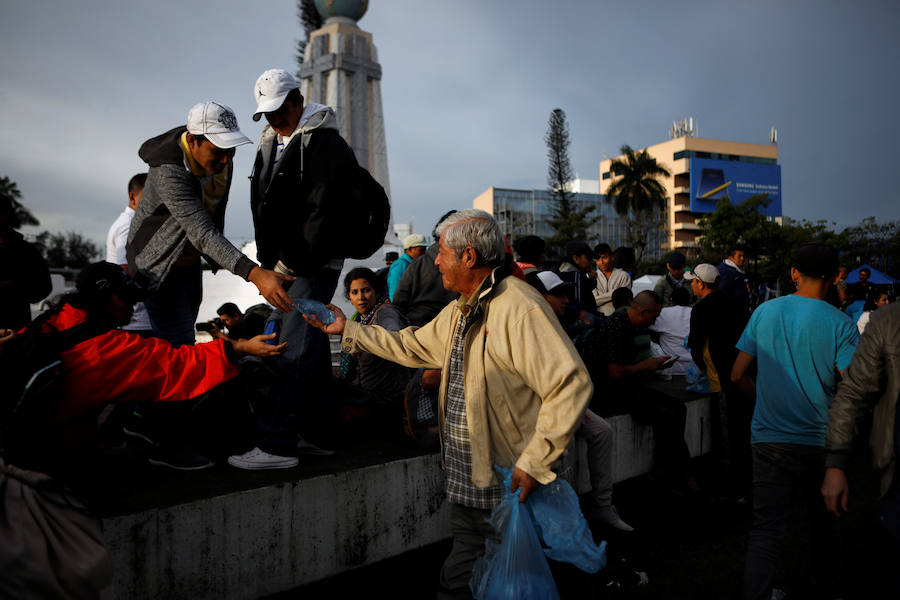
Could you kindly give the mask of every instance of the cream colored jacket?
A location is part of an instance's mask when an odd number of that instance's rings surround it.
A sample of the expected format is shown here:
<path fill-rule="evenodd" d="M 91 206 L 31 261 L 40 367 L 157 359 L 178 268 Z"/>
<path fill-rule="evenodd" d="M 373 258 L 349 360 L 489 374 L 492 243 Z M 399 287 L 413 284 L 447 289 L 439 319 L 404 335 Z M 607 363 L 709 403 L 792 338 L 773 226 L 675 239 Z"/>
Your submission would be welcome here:
<path fill-rule="evenodd" d="M 494 463 L 504 467 L 517 466 L 544 485 L 557 477 L 550 467 L 562 455 L 591 398 L 592 384 L 584 364 L 547 303 L 531 285 L 511 276 L 494 283 L 495 269 L 490 285 L 479 294 L 484 312 L 483 318 L 471 327 L 466 336 L 464 354 L 466 413 L 472 449 L 472 480 L 477 487 L 486 487 L 497 483 L 492 467 Z M 342 346 L 345 352 L 362 350 L 410 367 L 443 368 L 439 397 L 441 428 L 443 432 L 450 351 L 454 330 L 467 299 L 461 297 L 459 301 L 450 303 L 430 322 L 419 328 L 411 327 L 395 332 L 347 321 Z"/>

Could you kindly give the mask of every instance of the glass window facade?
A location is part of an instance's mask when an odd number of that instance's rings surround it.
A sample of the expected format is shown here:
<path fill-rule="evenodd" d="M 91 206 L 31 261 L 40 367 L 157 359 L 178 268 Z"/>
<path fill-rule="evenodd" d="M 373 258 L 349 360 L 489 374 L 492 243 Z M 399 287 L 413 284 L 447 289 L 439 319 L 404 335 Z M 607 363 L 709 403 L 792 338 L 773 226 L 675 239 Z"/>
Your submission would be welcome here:
<path fill-rule="evenodd" d="M 494 188 L 493 211 L 504 235 L 509 236 L 511 242 L 525 235 L 537 235 L 546 239 L 553 236 L 555 231 L 548 222 L 553 216 L 554 197 L 548 190 L 519 190 L 500 188 Z M 601 218 L 589 228 L 589 243 L 593 245 L 603 241 L 614 247 L 627 246 L 625 219 L 617 214 L 613 203 L 607 201 L 606 195 L 582 193 L 578 193 L 573 195 L 575 207 L 579 209 L 589 205 L 595 208 L 588 216 L 597 216 Z M 659 256 L 665 237 L 665 232 L 661 230 L 645 251 L 645 256 Z"/>

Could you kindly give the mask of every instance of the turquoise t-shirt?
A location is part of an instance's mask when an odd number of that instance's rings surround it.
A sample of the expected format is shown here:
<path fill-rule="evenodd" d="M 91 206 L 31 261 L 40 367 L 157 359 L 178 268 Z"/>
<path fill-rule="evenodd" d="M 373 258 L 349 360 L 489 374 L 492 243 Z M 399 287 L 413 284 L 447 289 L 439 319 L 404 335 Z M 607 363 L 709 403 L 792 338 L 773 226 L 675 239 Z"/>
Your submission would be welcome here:
<path fill-rule="evenodd" d="M 829 407 L 836 391 L 835 367 L 843 371 L 850 363 L 859 338 L 857 327 L 848 316 L 825 301 L 792 295 L 766 301 L 754 311 L 737 345 L 737 349 L 756 357 L 758 365 L 757 400 L 751 426 L 751 443 L 788 443 L 817 446 L 824 446 Z"/>

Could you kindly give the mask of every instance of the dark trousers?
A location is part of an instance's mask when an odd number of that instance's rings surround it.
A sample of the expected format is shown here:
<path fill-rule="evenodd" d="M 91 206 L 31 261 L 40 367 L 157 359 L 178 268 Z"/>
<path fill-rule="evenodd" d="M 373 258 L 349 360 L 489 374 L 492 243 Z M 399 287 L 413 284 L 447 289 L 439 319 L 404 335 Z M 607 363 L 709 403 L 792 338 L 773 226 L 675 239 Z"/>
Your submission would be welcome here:
<path fill-rule="evenodd" d="M 749 536 L 744 575 L 743 599 L 748 600 L 770 598 L 780 545 L 787 528 L 791 510 L 791 500 L 794 493 L 800 493 L 808 508 L 811 528 L 810 544 L 814 568 L 811 588 L 816 590 L 815 597 L 827 598 L 833 596 L 833 584 L 838 564 L 838 549 L 834 519 L 826 510 L 820 492 L 824 471 L 824 449 L 820 447 L 792 444 L 770 443 L 758 443 L 752 445 L 753 477 L 753 525 Z"/>
<path fill-rule="evenodd" d="M 472 595 L 469 585 L 474 564 L 485 552 L 485 540 L 489 538 L 498 539 L 497 534 L 488 520 L 492 511 L 487 509 L 477 509 L 449 502 L 450 520 L 453 542 L 451 550 L 443 565 L 440 575 L 438 598 L 442 600 L 471 599 Z"/>
<path fill-rule="evenodd" d="M 283 357 L 289 360 L 299 361 L 303 358 L 307 358 L 310 351 L 321 351 L 322 345 L 316 342 L 322 339 L 327 340 L 327 335 L 315 328 L 309 326 L 298 311 L 294 310 L 283 315 L 279 341 L 286 341 L 290 344 Z M 312 299 L 326 304 L 330 303 L 335 292 L 340 274 L 337 270 L 325 268 L 312 276 L 297 276 L 296 280 L 290 283 L 286 290 L 291 299 L 295 301 L 301 299 Z"/>
<path fill-rule="evenodd" d="M 169 272 L 157 291 L 145 300 L 145 304 L 155 336 L 170 342 L 174 346 L 193 345 L 195 341 L 195 326 L 202 297 L 202 271 L 199 264 L 195 266 L 173 267 Z M 163 406 L 149 401 L 136 403 L 135 413 L 143 417 L 143 428 L 150 438 L 159 441 L 188 439 L 179 424 L 190 420 L 189 407 L 194 406 L 189 403 L 164 403 L 172 406 Z"/>
<path fill-rule="evenodd" d="M 157 291 L 144 301 L 154 333 L 158 337 L 167 340 L 175 346 L 194 344 L 195 338 L 194 328 L 202 299 L 202 269 L 198 266 L 173 267 L 169 272 Z"/>

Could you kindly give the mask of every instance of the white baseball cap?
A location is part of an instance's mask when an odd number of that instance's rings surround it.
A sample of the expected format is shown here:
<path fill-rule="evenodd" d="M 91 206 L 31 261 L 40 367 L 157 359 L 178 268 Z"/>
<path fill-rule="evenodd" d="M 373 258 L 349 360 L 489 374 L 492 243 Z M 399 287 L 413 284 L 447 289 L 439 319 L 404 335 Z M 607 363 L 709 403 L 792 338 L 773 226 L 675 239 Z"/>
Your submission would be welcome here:
<path fill-rule="evenodd" d="M 703 263 L 695 266 L 691 273 L 686 273 L 684 277 L 689 280 L 698 279 L 707 284 L 713 284 L 720 275 L 718 270 L 714 265 L 707 263 Z"/>
<path fill-rule="evenodd" d="M 187 120 L 187 129 L 189 133 L 204 136 L 217 147 L 223 149 L 229 149 L 240 145 L 252 143 L 239 129 L 236 117 L 231 108 L 219 103 L 209 101 L 197 104 L 190 109 Z"/>
<path fill-rule="evenodd" d="M 288 71 L 281 69 L 268 69 L 257 79 L 254 89 L 254 96 L 257 103 L 257 110 L 252 117 L 254 121 L 258 121 L 264 113 L 275 111 L 280 108 L 291 91 L 298 88 L 296 80 Z"/>
<path fill-rule="evenodd" d="M 423 235 L 414 233 L 406 237 L 403 242 L 403 248 L 404 250 L 415 247 L 427 247 L 427 244 Z"/>

